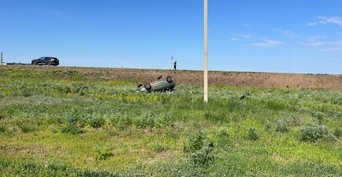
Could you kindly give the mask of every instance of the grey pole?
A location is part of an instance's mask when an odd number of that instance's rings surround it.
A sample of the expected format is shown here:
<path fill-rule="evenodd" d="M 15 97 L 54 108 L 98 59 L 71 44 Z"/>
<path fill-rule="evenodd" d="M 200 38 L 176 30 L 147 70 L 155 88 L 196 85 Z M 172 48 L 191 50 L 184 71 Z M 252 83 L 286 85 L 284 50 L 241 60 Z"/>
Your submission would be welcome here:
<path fill-rule="evenodd" d="M 171 67 L 172 65 L 171 69 L 172 71 L 173 65 L 173 56 L 171 56 L 171 65 L 172 63 Z"/>
<path fill-rule="evenodd" d="M 208 101 L 208 0 L 204 0 L 204 102 L 207 103 Z"/>
<path fill-rule="evenodd" d="M 1 51 L 1 60 L 0 65 L 3 65 L 3 53 Z"/>

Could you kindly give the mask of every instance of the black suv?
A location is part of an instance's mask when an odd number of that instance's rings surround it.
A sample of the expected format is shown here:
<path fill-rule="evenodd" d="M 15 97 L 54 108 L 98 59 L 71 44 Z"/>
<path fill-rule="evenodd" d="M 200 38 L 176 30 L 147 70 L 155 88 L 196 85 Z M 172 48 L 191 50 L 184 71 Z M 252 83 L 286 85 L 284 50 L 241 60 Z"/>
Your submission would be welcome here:
<path fill-rule="evenodd" d="M 51 65 L 55 66 L 59 65 L 59 60 L 55 57 L 40 57 L 40 58 L 32 60 L 31 64 L 34 65 Z"/>

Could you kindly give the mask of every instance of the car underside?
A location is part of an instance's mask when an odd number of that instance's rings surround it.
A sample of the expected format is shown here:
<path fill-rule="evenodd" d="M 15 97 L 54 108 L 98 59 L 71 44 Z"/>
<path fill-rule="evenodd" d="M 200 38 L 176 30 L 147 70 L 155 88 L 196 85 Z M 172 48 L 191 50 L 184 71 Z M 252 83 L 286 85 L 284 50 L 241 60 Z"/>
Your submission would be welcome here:
<path fill-rule="evenodd" d="M 152 83 L 139 84 L 136 90 L 137 91 L 145 91 L 149 92 L 156 91 L 173 91 L 176 84 L 174 80 L 171 76 L 168 76 L 164 79 L 162 79 L 162 76 L 159 76 L 156 81 L 150 82 Z"/>

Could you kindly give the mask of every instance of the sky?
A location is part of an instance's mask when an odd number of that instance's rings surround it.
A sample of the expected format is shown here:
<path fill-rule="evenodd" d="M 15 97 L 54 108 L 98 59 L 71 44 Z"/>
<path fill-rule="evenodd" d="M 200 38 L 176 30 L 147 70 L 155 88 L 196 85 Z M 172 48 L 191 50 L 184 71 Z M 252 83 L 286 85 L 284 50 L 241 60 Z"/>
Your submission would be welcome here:
<path fill-rule="evenodd" d="M 32 59 L 38 58 L 42 56 L 53 56 L 59 58 L 61 66 L 65 66 L 158 69 L 173 69 L 173 61 L 177 61 L 177 69 L 186 70 L 204 70 L 204 37 L 204 0 L 57 0 L 0 0 L 0 50 L 3 54 L 3 61 L 9 63 L 13 62 L 30 63 Z M 210 71 L 297 73 L 330 74 L 342 74 L 342 1 L 334 0 L 292 0 L 282 1 L 260 0 L 208 0 L 208 67 Z"/>

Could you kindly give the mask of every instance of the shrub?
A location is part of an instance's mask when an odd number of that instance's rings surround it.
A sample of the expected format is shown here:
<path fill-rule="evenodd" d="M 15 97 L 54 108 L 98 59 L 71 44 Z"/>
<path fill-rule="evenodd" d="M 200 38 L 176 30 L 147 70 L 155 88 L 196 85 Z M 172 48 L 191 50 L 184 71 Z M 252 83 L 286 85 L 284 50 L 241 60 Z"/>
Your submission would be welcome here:
<path fill-rule="evenodd" d="M 278 120 L 276 122 L 276 131 L 283 132 L 288 132 L 289 130 L 288 124 L 286 120 L 282 119 Z"/>
<path fill-rule="evenodd" d="M 194 134 L 192 134 L 188 137 L 188 141 L 183 145 L 183 148 L 184 152 L 194 152 L 201 149 L 203 145 L 205 138 L 206 138 L 204 132 L 200 130 Z"/>
<path fill-rule="evenodd" d="M 94 148 L 94 154 L 95 160 L 105 160 L 114 155 L 113 154 L 111 151 L 111 148 L 104 146 L 100 145 L 96 145 Z"/>
<path fill-rule="evenodd" d="M 192 134 L 188 137 L 188 141 L 184 144 L 183 148 L 184 152 L 190 152 L 191 154 L 191 160 L 194 166 L 202 168 L 202 167 L 206 167 L 214 162 L 214 156 L 212 153 L 214 148 L 214 144 L 210 141 L 208 139 L 203 131 L 200 130 L 195 133 L 196 134 Z"/>
<path fill-rule="evenodd" d="M 310 142 L 314 142 L 320 139 L 322 139 L 328 141 L 333 141 L 337 139 L 330 131 L 328 127 L 314 123 L 308 123 L 301 127 L 301 140 L 303 141 Z"/>
<path fill-rule="evenodd" d="M 76 124 L 78 120 L 77 117 L 73 116 L 67 116 L 66 120 L 67 122 L 68 123 L 74 125 Z"/>
<path fill-rule="evenodd" d="M 255 141 L 259 139 L 259 134 L 258 136 L 257 132 L 255 128 L 249 128 L 248 133 L 248 139 L 251 140 Z"/>
<path fill-rule="evenodd" d="M 4 133 L 6 130 L 5 126 L 0 126 L 0 133 Z"/>
<path fill-rule="evenodd" d="M 129 126 L 132 125 L 132 119 L 131 117 L 126 115 L 127 114 L 122 114 L 121 112 L 119 113 L 118 114 L 118 115 L 111 117 L 109 121 L 111 122 L 109 123 L 116 127 L 122 130 L 123 130 Z"/>
<path fill-rule="evenodd" d="M 199 150 L 191 154 L 191 159 L 195 166 L 206 167 L 214 162 L 214 155 L 212 153 L 214 146 L 212 142 L 207 142 L 205 146 Z"/>
<path fill-rule="evenodd" d="M 33 124 L 28 122 L 22 122 L 21 121 L 17 122 L 17 124 L 18 128 L 22 131 L 20 132 L 27 133 L 32 132 L 36 129 L 35 125 L 31 125 Z"/>
<path fill-rule="evenodd" d="M 318 123 L 321 124 L 322 124 L 323 118 L 323 113 L 319 111 L 314 111 L 311 113 L 313 117 L 317 118 Z"/>
<path fill-rule="evenodd" d="M 221 130 L 220 128 L 216 134 L 217 137 L 228 138 L 230 137 L 229 133 L 227 128 L 221 128 Z"/>
<path fill-rule="evenodd" d="M 268 122 L 264 124 L 264 127 L 266 131 L 271 132 L 272 132 L 272 123 L 270 122 Z"/>
<path fill-rule="evenodd" d="M 35 128 L 28 125 L 19 125 L 20 130 L 24 133 L 27 133 L 32 132 L 36 129 Z"/>
<path fill-rule="evenodd" d="M 338 138 L 340 138 L 342 134 L 342 128 L 338 127 L 340 128 L 336 128 L 333 134 Z"/>
<path fill-rule="evenodd" d="M 165 151 L 166 149 L 165 148 L 161 143 L 157 142 L 158 143 L 153 143 L 151 146 L 152 151 L 155 152 L 159 153 Z"/>
<path fill-rule="evenodd" d="M 25 97 L 29 97 L 33 95 L 32 94 L 28 89 L 24 88 L 22 89 L 21 90 L 21 95 Z"/>
<path fill-rule="evenodd" d="M 62 128 L 61 131 L 63 133 L 75 135 L 84 133 L 85 131 L 74 125 L 70 124 L 68 124 L 68 125 Z"/>
<path fill-rule="evenodd" d="M 88 124 L 93 128 L 99 128 L 105 124 L 105 122 L 104 118 L 100 117 L 97 117 L 93 118 L 89 118 L 87 121 Z"/>
<path fill-rule="evenodd" d="M 155 127 L 156 119 L 155 115 L 151 113 L 147 112 L 148 113 L 145 113 L 133 120 L 135 121 L 133 122 L 136 127 L 141 128 L 153 128 Z"/>

